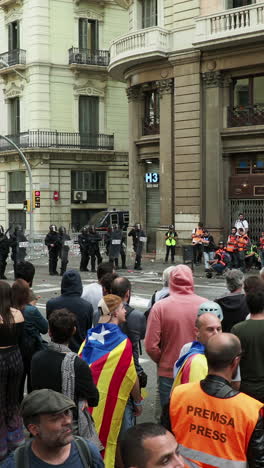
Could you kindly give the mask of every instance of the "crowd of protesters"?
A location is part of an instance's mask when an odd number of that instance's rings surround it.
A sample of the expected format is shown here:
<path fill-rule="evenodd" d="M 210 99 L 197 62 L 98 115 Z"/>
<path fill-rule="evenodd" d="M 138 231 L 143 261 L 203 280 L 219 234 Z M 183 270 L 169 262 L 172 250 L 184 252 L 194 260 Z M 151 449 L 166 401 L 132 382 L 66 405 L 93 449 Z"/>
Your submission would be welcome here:
<path fill-rule="evenodd" d="M 49 300 L 46 305 L 46 319 L 38 310 L 36 297 L 32 289 L 35 270 L 33 264 L 23 261 L 16 264 L 16 281 L 10 286 L 5 280 L 0 280 L 0 463 L 3 468 L 23 467 L 46 468 L 57 465 L 62 468 L 101 467 L 114 468 L 199 467 L 264 467 L 264 339 L 264 282 L 259 274 L 245 278 L 240 268 L 229 269 L 226 274 L 227 294 L 212 301 L 195 294 L 193 273 L 187 265 L 170 266 L 163 273 L 163 287 L 152 295 L 146 313 L 141 312 L 130 305 L 131 284 L 128 278 L 120 276 L 114 271 L 114 263 L 101 263 L 97 270 L 97 282 L 83 288 L 80 273 L 72 269 L 63 273 L 61 284 L 61 296 Z M 143 341 L 146 351 L 157 367 L 157 398 L 154 418 L 160 422 L 137 424 L 137 419 L 145 408 L 141 390 L 147 386 L 148 378 L 138 358 Z M 203 232 L 201 239 L 211 242 L 210 234 L 200 226 Z M 215 260 L 205 256 L 210 268 Z M 248 236 L 245 228 L 243 237 Z"/>

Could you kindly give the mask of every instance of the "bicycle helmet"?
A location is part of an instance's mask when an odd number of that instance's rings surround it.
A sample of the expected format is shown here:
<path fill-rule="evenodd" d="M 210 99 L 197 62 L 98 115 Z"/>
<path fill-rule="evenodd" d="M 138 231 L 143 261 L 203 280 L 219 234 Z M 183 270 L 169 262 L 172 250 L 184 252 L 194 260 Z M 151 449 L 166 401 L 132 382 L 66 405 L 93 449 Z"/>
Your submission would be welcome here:
<path fill-rule="evenodd" d="M 223 314 L 221 306 L 217 303 L 212 301 L 208 301 L 203 303 L 199 306 L 197 317 L 199 317 L 203 314 L 208 312 L 213 314 L 217 316 L 221 322 L 223 319 Z"/>

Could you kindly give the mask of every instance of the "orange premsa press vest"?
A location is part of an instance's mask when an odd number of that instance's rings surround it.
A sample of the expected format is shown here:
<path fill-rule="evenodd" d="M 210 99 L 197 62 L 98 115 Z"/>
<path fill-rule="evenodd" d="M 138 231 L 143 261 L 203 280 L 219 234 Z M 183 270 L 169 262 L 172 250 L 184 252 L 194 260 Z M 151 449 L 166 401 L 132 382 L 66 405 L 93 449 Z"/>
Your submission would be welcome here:
<path fill-rule="evenodd" d="M 248 445 L 258 419 L 260 410 L 264 404 L 242 393 L 230 398 L 222 399 L 208 395 L 202 390 L 199 382 L 181 385 L 175 388 L 171 396 L 170 409 L 170 417 L 172 430 L 180 446 L 181 452 L 190 462 L 190 466 L 226 468 L 247 468 L 246 454 Z"/>

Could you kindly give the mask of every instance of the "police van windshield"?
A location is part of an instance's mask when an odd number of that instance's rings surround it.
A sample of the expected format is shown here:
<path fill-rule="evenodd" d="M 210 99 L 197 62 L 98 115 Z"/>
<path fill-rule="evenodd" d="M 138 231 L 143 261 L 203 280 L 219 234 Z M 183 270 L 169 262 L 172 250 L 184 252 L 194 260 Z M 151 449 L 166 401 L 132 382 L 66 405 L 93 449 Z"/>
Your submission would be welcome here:
<path fill-rule="evenodd" d="M 100 211 L 92 216 L 89 220 L 89 224 L 91 225 L 95 225 L 95 226 L 102 222 L 107 212 L 105 211 Z"/>

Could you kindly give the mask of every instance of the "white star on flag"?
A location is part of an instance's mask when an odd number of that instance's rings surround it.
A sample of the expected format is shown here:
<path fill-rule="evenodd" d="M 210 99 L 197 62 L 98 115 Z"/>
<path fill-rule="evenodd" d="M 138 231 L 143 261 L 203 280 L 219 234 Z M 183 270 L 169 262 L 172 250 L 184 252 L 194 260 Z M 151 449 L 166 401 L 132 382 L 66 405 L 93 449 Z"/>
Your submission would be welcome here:
<path fill-rule="evenodd" d="M 103 344 L 104 344 L 105 341 L 104 336 L 110 333 L 110 331 L 109 330 L 105 330 L 104 325 L 102 325 L 102 328 L 100 333 L 98 333 L 92 332 L 92 334 L 89 338 L 89 340 L 94 340 L 98 341 Z"/>

